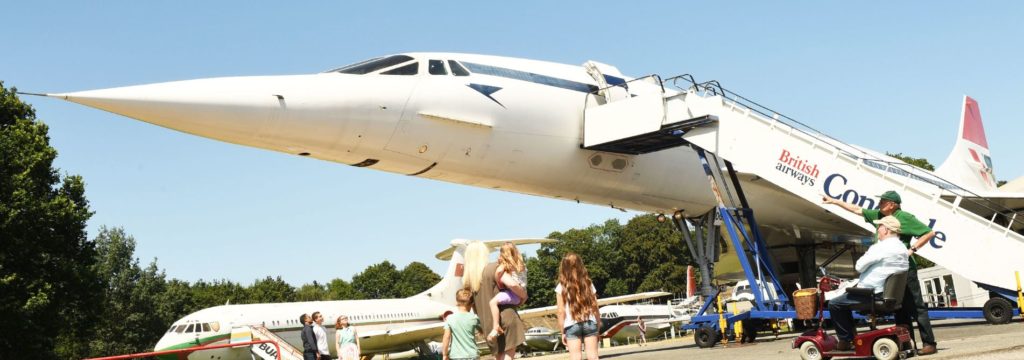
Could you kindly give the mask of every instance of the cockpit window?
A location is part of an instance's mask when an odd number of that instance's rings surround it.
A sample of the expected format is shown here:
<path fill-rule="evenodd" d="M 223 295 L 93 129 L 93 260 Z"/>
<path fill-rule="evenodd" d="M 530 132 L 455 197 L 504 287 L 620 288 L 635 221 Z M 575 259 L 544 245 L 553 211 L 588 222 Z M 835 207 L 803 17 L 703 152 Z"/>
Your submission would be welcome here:
<path fill-rule="evenodd" d="M 441 60 L 429 60 L 428 67 L 428 73 L 432 75 L 447 75 L 447 72 L 444 66 L 444 62 Z"/>
<path fill-rule="evenodd" d="M 412 57 L 405 55 L 395 55 L 387 57 L 372 59 L 329 71 L 348 74 L 365 74 L 409 61 L 414 59 Z"/>
<path fill-rule="evenodd" d="M 185 333 L 190 333 L 194 332 L 194 325 L 196 324 L 190 324 L 186 329 Z"/>
<path fill-rule="evenodd" d="M 209 323 L 206 323 L 202 324 L 202 331 L 205 332 L 210 332 L 211 330 L 210 325 Z"/>
<path fill-rule="evenodd" d="M 469 76 L 470 74 L 462 65 L 457 62 L 453 60 L 448 60 L 449 66 L 453 75 L 458 76 Z"/>
<path fill-rule="evenodd" d="M 175 328 L 175 332 L 178 333 L 183 333 L 186 328 L 186 326 L 184 325 L 179 325 Z"/>
<path fill-rule="evenodd" d="M 383 75 L 416 75 L 418 72 L 418 61 L 410 64 L 393 69 L 380 73 Z"/>

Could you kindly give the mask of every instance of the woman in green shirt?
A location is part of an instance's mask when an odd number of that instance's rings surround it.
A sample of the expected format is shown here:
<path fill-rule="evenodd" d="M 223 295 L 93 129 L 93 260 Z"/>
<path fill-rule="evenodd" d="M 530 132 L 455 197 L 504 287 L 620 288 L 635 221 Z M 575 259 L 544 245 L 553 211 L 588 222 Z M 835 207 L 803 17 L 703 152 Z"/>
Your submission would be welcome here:
<path fill-rule="evenodd" d="M 342 315 L 337 318 L 335 326 L 335 342 L 338 358 L 343 360 L 354 359 L 358 359 L 360 355 L 360 346 L 358 336 L 354 328 L 350 326 L 348 316 Z"/>

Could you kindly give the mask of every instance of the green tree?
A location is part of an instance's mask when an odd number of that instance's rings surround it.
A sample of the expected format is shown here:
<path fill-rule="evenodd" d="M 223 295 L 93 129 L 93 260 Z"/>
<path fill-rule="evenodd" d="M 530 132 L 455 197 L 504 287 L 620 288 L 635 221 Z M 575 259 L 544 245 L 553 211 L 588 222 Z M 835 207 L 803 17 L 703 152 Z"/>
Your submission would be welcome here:
<path fill-rule="evenodd" d="M 934 171 L 935 167 L 925 158 L 916 158 L 900 153 L 888 153 L 887 151 L 887 155 L 900 159 L 907 163 L 929 171 Z"/>
<path fill-rule="evenodd" d="M 318 283 L 315 281 L 311 284 L 305 284 L 295 291 L 295 301 L 318 301 L 329 300 L 329 295 L 327 287 Z"/>
<path fill-rule="evenodd" d="M 383 262 L 369 266 L 362 272 L 352 277 L 352 286 L 359 292 L 363 294 L 369 299 L 383 299 L 400 297 L 396 285 L 401 278 L 401 274 L 391 262 L 385 260 Z"/>
<path fill-rule="evenodd" d="M 250 303 L 247 289 L 236 283 L 226 280 L 216 280 L 211 282 L 207 282 L 203 280 L 198 280 L 191 286 L 192 292 L 192 297 L 195 303 L 196 308 L 199 309 L 227 304 L 243 304 Z"/>
<path fill-rule="evenodd" d="M 100 301 L 100 282 L 90 269 L 95 260 L 93 243 L 88 240 L 85 230 L 86 222 L 91 216 L 82 178 L 78 176 L 60 176 L 53 164 L 58 152 L 49 145 L 48 127 L 36 119 L 34 110 L 0 82 L 0 235 L 0 324 L 0 358 L 8 359 L 31 358 L 81 358 L 87 354 L 90 324 L 94 322 Z"/>
<path fill-rule="evenodd" d="M 330 300 L 366 299 L 366 296 L 354 288 L 351 283 L 345 281 L 339 278 L 335 278 L 331 282 L 327 284 L 328 298 Z"/>
<path fill-rule="evenodd" d="M 399 283 L 395 287 L 399 297 L 409 297 L 421 293 L 441 281 L 441 277 L 424 264 L 420 262 L 412 262 L 401 270 Z"/>
<path fill-rule="evenodd" d="M 266 278 L 256 281 L 248 288 L 249 300 L 255 303 L 271 303 L 290 302 L 295 300 L 295 289 L 279 276 L 275 278 L 268 276 Z"/>
<path fill-rule="evenodd" d="M 94 325 L 95 336 L 90 343 L 91 354 L 95 356 L 146 351 L 158 340 L 167 324 L 157 314 L 156 304 L 165 287 L 164 275 L 153 262 L 145 269 L 141 268 L 134 254 L 136 243 L 133 237 L 125 233 L 122 228 L 113 228 L 101 227 L 94 241 L 97 249 L 97 262 L 94 266 L 95 271 L 101 278 L 105 287 L 103 291 L 104 301 L 99 319 Z"/>
<path fill-rule="evenodd" d="M 640 215 L 631 219 L 623 229 L 617 242 L 623 270 L 619 277 L 627 284 L 628 293 L 652 291 L 685 292 L 686 266 L 692 262 L 689 252 L 672 224 L 667 222 L 658 222 L 656 215 Z"/>
<path fill-rule="evenodd" d="M 164 325 L 168 325 L 188 314 L 192 313 L 200 309 L 195 300 L 192 288 L 188 282 L 176 279 L 167 280 L 163 290 L 158 296 L 156 307 L 156 314 Z"/>
<path fill-rule="evenodd" d="M 528 291 L 530 296 L 526 303 L 530 307 L 551 305 L 555 302 L 553 290 L 556 285 L 558 270 L 562 257 L 568 252 L 574 252 L 582 258 L 600 297 L 604 297 L 606 284 L 613 278 L 621 277 L 623 263 L 616 244 L 623 228 L 616 219 L 611 219 L 600 225 L 595 224 L 583 229 L 571 229 L 565 232 L 550 233 L 549 238 L 561 240 L 554 243 L 545 244 L 538 250 L 536 258 L 527 259 L 528 277 Z"/>
<path fill-rule="evenodd" d="M 631 293 L 625 279 L 619 278 L 611 278 L 606 285 L 604 293 L 604 297 L 609 297 L 616 296 L 627 295 Z"/>

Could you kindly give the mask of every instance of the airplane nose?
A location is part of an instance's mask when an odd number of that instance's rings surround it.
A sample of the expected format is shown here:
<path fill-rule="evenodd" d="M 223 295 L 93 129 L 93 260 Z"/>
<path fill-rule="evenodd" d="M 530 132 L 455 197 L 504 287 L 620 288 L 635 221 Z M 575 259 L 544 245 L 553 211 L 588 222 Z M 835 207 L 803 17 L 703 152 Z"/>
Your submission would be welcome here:
<path fill-rule="evenodd" d="M 160 338 L 154 347 L 154 351 L 160 351 L 165 350 L 169 348 L 174 345 L 173 339 L 171 339 L 172 335 L 168 334 Z"/>
<path fill-rule="evenodd" d="M 261 129 L 267 128 L 288 105 L 282 93 L 287 91 L 299 76 L 263 76 L 259 77 L 241 77 L 219 78 L 180 81 L 47 95 L 125 116 L 160 126 L 196 135 L 237 143 L 251 143 Z"/>
<path fill-rule="evenodd" d="M 332 73 L 302 75 L 230 77 L 179 81 L 47 95 L 186 133 L 231 143 L 351 164 L 359 163 L 384 148 L 404 110 L 407 101 L 417 82 L 414 76 L 367 76 Z M 419 166 L 409 173 L 423 168 Z"/>

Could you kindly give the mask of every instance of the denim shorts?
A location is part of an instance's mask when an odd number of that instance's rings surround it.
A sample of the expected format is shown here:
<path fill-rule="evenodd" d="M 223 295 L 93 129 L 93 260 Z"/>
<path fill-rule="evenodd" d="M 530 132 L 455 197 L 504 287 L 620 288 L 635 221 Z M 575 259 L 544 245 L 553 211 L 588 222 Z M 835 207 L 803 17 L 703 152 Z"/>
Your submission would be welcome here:
<path fill-rule="evenodd" d="M 563 329 L 566 336 L 567 340 L 577 340 L 592 336 L 596 336 L 598 331 L 596 323 L 591 320 L 577 323 Z"/>

